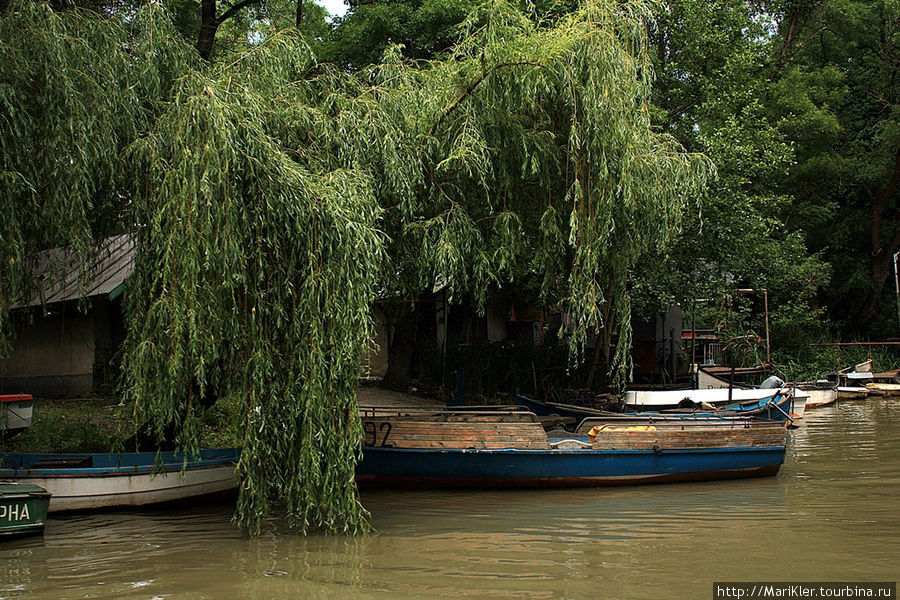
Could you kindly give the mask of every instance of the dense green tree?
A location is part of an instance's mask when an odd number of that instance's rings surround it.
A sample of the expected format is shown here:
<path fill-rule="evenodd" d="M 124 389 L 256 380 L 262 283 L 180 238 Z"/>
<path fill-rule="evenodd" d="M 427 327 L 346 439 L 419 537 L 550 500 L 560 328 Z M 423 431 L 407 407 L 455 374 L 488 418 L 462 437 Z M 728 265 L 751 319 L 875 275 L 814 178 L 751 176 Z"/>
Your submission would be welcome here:
<path fill-rule="evenodd" d="M 0 224 L 0 320 L 0 346 L 8 350 L 7 306 L 29 292 L 29 272 L 25 260 L 46 248 L 65 246 L 82 259 L 90 255 L 94 241 L 128 229 L 134 172 L 125 149 L 151 123 L 168 100 L 176 78 L 196 63 L 196 56 L 179 44 L 164 12 L 156 5 L 146 5 L 127 19 L 106 18 L 79 8 L 57 13 L 46 4 L 24 3 L 10 5 L 0 16 Z M 160 45 L 153 40 L 176 38 L 175 43 Z"/>
<path fill-rule="evenodd" d="M 422 144 L 426 188 L 414 206 L 398 205 L 403 237 L 389 254 L 395 262 L 394 272 L 418 273 L 420 289 L 442 276 L 452 295 L 470 293 L 476 304 L 482 304 L 489 287 L 529 276 L 537 278 L 543 299 L 566 306 L 575 358 L 588 334 L 601 331 L 608 343 L 613 330 L 621 334 L 616 371 L 622 383 L 627 373 L 630 329 L 628 280 L 630 267 L 643 252 L 664 246 L 678 229 L 685 206 L 709 172 L 706 161 L 683 154 L 672 138 L 650 132 L 648 104 L 651 77 L 642 22 L 649 17 L 641 3 L 597 3 L 587 5 L 548 29 L 537 26 L 530 18 L 498 2 L 467 18 L 472 32 L 447 59 L 408 73 L 408 104 L 401 107 L 406 119 L 424 119 L 427 130 Z"/>
<path fill-rule="evenodd" d="M 460 35 L 460 25 L 472 9 L 478 4 L 478 0 L 375 0 L 370 2 L 351 2 L 347 14 L 337 20 L 335 29 L 324 38 L 318 50 L 321 60 L 333 62 L 346 68 L 359 69 L 381 62 L 383 54 L 391 47 L 397 45 L 402 46 L 403 55 L 412 59 L 430 59 L 442 52 L 448 51 L 458 42 Z"/>
<path fill-rule="evenodd" d="M 772 105 L 769 91 L 781 78 L 773 56 L 774 26 L 770 16 L 743 0 L 721 0 L 699 3 L 686 0 L 670 0 L 662 6 L 654 39 L 656 63 L 659 75 L 655 93 L 659 125 L 670 131 L 690 150 L 705 153 L 716 164 L 718 175 L 665 261 L 646 262 L 640 278 L 650 304 L 677 301 L 693 314 L 696 309 L 693 298 L 711 299 L 708 306 L 717 307 L 738 288 L 758 290 L 737 303 L 753 309 L 738 320 L 734 315 L 728 324 L 764 334 L 763 290 L 767 290 L 770 299 L 772 337 L 783 350 L 795 352 L 820 336 L 822 314 L 817 308 L 817 294 L 828 279 L 828 267 L 804 247 L 804 230 L 789 226 L 793 198 L 782 189 L 794 160 L 793 150 L 779 129 L 780 117 Z M 760 353 L 749 353 L 747 361 L 760 360 Z"/>
<path fill-rule="evenodd" d="M 218 67 L 187 76 L 175 99 L 151 135 L 135 144 L 134 151 L 142 176 L 136 199 L 139 254 L 130 292 L 130 326 L 124 361 L 127 393 L 137 401 L 138 413 L 157 425 L 161 436 L 167 424 L 175 424 L 179 445 L 196 450 L 201 398 L 211 390 L 223 401 L 235 404 L 244 423 L 243 451 L 238 468 L 243 483 L 237 509 L 242 521 L 255 530 L 276 496 L 286 502 L 288 515 L 301 530 L 359 531 L 365 524 L 352 475 L 361 437 L 356 394 L 360 356 L 370 337 L 368 313 L 383 252 L 371 172 L 360 168 L 377 141 L 393 137 L 376 103 L 324 73 L 306 85 L 298 85 L 315 62 L 298 37 L 282 34 Z"/>
<path fill-rule="evenodd" d="M 897 187 L 900 182 L 900 126 L 898 104 L 900 9 L 896 2 L 879 0 L 806 1 L 777 3 L 780 18 L 779 57 L 783 75 L 774 90 L 773 99 L 777 106 L 781 132 L 796 145 L 797 161 L 784 188 L 796 198 L 791 225 L 808 232 L 807 243 L 812 250 L 821 253 L 835 270 L 827 298 L 831 316 L 850 335 L 869 335 L 879 338 L 896 329 L 895 298 L 886 294 L 892 255 L 900 249 L 900 206 Z"/>
<path fill-rule="evenodd" d="M 289 28 L 297 28 L 310 44 L 324 38 L 330 30 L 329 17 L 326 10 L 313 0 L 242 0 L 238 2 L 217 4 L 216 0 L 171 0 L 176 2 L 183 22 L 193 34 L 190 39 L 195 39 L 197 50 L 208 61 L 214 52 L 231 54 L 242 51 L 259 44 L 279 31 Z"/>

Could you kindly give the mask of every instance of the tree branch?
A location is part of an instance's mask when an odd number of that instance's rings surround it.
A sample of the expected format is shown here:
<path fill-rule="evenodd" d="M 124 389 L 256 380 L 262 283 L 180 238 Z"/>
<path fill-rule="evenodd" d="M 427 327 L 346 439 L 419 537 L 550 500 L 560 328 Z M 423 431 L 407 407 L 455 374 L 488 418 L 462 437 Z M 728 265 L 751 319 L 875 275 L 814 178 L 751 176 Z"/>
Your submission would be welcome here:
<path fill-rule="evenodd" d="M 447 117 L 467 98 L 474 92 L 476 88 L 488 78 L 492 74 L 502 68 L 506 68 L 516 66 L 533 66 L 541 68 L 546 68 L 543 64 L 531 61 L 517 61 L 515 62 L 499 63 L 484 71 L 479 77 L 472 81 L 457 99 L 449 105 L 430 129 L 428 133 L 429 137 L 433 135 Z"/>
<path fill-rule="evenodd" d="M 216 26 L 220 25 L 233 16 L 242 9 L 253 4 L 259 4 L 261 0 L 242 0 L 242 1 L 232 6 L 224 13 L 216 19 Z"/>

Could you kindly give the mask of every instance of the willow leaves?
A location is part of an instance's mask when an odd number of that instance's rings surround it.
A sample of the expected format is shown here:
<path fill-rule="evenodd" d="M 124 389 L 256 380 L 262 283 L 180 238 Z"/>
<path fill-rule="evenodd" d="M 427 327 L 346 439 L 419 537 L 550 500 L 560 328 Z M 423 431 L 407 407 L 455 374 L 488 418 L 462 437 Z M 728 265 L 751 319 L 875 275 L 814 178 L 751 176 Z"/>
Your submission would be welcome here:
<path fill-rule="evenodd" d="M 629 375 L 630 317 L 627 276 L 642 252 L 662 249 L 679 231 L 682 217 L 714 171 L 711 163 L 702 156 L 686 154 L 674 139 L 651 129 L 648 108 L 652 71 L 647 53 L 646 25 L 650 17 L 646 3 L 593 0 L 552 26 L 534 22 L 506 3 L 492 1 L 473 13 L 467 22 L 468 33 L 448 59 L 429 64 L 428 70 L 408 71 L 406 83 L 394 83 L 408 103 L 404 110 L 426 115 L 420 141 L 426 186 L 413 206 L 404 206 L 404 232 L 417 238 L 407 262 L 418 264 L 423 275 L 420 286 L 433 276 L 443 277 L 452 293 L 470 293 L 483 304 L 489 286 L 522 277 L 539 279 L 544 301 L 561 304 L 567 313 L 572 357 L 577 361 L 588 336 L 601 331 L 608 344 L 613 327 L 619 336 L 615 378 L 621 386 Z"/>
<path fill-rule="evenodd" d="M 383 258 L 383 237 L 376 227 L 380 213 L 371 176 L 357 165 L 372 148 L 362 141 L 377 139 L 377 106 L 353 91 L 341 91 L 341 76 L 318 73 L 319 80 L 302 81 L 315 63 L 300 40 L 286 34 L 228 64 L 187 77 L 153 134 L 135 144 L 133 151 L 142 176 L 137 187 L 138 269 L 133 279 L 126 385 L 142 416 L 158 425 L 160 436 L 170 423 L 177 427 L 180 445 L 195 451 L 200 400 L 207 395 L 234 399 L 244 419 L 243 451 L 238 470 L 243 483 L 237 511 L 241 521 L 256 530 L 274 498 L 284 500 L 289 518 L 300 528 L 355 532 L 365 527 L 364 513 L 356 494 L 353 471 L 362 438 L 355 392 L 361 354 L 371 338 L 369 312 Z"/>
<path fill-rule="evenodd" d="M 0 230 L 0 327 L 6 321 L 8 305 L 32 294 L 26 260 L 43 249 L 64 245 L 86 265 L 95 238 L 126 231 L 132 171 L 123 151 L 161 109 L 175 78 L 191 67 L 193 57 L 175 40 L 160 44 L 175 35 L 165 12 L 156 4 L 148 4 L 126 20 L 103 18 L 90 12 L 74 9 L 59 14 L 43 3 L 13 2 L 0 16 Z M 8 331 L 0 331 L 0 351 L 9 342 Z"/>

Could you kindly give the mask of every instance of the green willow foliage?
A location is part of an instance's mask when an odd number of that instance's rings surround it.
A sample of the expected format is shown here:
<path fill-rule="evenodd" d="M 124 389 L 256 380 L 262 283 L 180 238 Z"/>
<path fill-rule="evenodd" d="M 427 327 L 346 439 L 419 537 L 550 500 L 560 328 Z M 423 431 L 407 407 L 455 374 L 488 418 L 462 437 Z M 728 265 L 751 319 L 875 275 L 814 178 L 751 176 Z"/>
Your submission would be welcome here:
<path fill-rule="evenodd" d="M 238 519 L 256 532 L 274 497 L 284 501 L 289 519 L 302 530 L 358 532 L 366 528 L 365 514 L 355 490 L 354 470 L 362 435 L 355 392 L 361 356 L 371 337 L 369 307 L 374 300 L 384 241 L 376 226 L 380 211 L 369 175 L 354 165 L 369 149 L 365 142 L 382 137 L 370 100 L 339 91 L 341 75 L 320 74 L 303 82 L 314 60 L 299 39 L 285 34 L 227 64 L 188 75 L 153 134 L 133 146 L 140 174 L 136 199 L 138 260 L 130 291 L 132 324 L 125 358 L 128 394 L 138 400 L 139 414 L 157 425 L 161 437 L 167 424 L 176 424 L 178 445 L 196 451 L 201 398 L 210 394 L 234 398 L 246 420 L 238 472 L 242 480 Z"/>
<path fill-rule="evenodd" d="M 467 35 L 448 58 L 428 63 L 428 67 L 391 73 L 391 86 L 403 101 L 401 112 L 419 133 L 425 188 L 412 205 L 399 205 L 404 234 L 415 239 L 407 260 L 420 266 L 419 290 L 440 275 L 453 293 L 470 292 L 482 305 L 489 286 L 518 277 L 538 277 L 545 301 L 561 303 L 567 313 L 571 355 L 576 362 L 589 335 L 601 331 L 607 344 L 615 327 L 618 335 L 614 380 L 622 386 L 630 375 L 630 326 L 629 271 L 644 252 L 663 249 L 680 230 L 682 215 L 715 170 L 703 156 L 686 154 L 672 137 L 651 131 L 648 105 L 653 72 L 647 53 L 646 25 L 651 16 L 646 3 L 592 0 L 550 28 L 535 23 L 509 4 L 494 0 L 474 12 L 466 22 Z"/>
<path fill-rule="evenodd" d="M 42 3 L 12 3 L 0 18 L 0 223 L 0 351 L 9 350 L 8 306 L 28 292 L 29 274 L 25 266 L 26 258 L 48 247 L 67 246 L 76 256 L 88 257 L 95 238 L 123 231 L 131 169 L 122 152 L 158 110 L 172 84 L 173 75 L 184 72 L 193 58 L 176 43 L 160 44 L 153 41 L 173 38 L 174 33 L 164 12 L 151 3 L 138 11 L 127 23 L 75 9 L 58 14 Z"/>
<path fill-rule="evenodd" d="M 708 160 L 685 153 L 670 137 L 651 131 L 648 112 L 651 71 L 646 44 L 647 5 L 635 0 L 587 0 L 579 10 L 553 24 L 537 24 L 503 0 L 493 0 L 471 13 L 463 39 L 446 57 L 419 63 L 403 61 L 399 47 L 389 51 L 383 64 L 353 75 L 319 65 L 296 34 L 280 34 L 222 64 L 194 65 L 171 33 L 137 27 L 138 18 L 101 20 L 30 5 L 2 18 L 4 57 L 17 55 L 8 45 L 13 29 L 74 28 L 59 52 L 60 70 L 84 77 L 31 100 L 61 144 L 54 155 L 23 152 L 15 169 L 4 165 L 4 185 L 19 191 L 5 211 L 25 218 L 25 200 L 47 202 L 26 216 L 33 225 L 14 245 L 17 259 L 49 240 L 33 231 L 45 220 L 67 234 L 53 243 L 89 240 L 90 223 L 112 222 L 135 235 L 137 263 L 129 283 L 123 390 L 159 438 L 170 437 L 190 453 L 198 449 L 199 421 L 205 400 L 220 398 L 240 407 L 244 436 L 237 520 L 255 532 L 278 501 L 301 531 L 361 532 L 369 528 L 353 480 L 362 435 L 355 391 L 362 353 L 371 339 L 370 307 L 379 292 L 430 289 L 440 277 L 454 295 L 469 294 L 483 304 L 489 289 L 522 278 L 538 279 L 547 302 L 560 302 L 567 312 L 574 361 L 591 333 L 618 329 L 617 379 L 628 377 L 630 340 L 629 272 L 642 252 L 663 248 L 679 228 L 685 208 L 713 171 Z M 3 130 L 4 161 L 19 148 L 45 149 L 41 137 L 11 133 Z M 16 110 L 13 88 L 34 84 L 26 79 L 2 87 L 4 104 Z M 31 53 L 53 54 L 49 33 L 44 48 Z M 3 82 L 16 77 L 3 61 Z M 83 104 L 67 109 L 69 92 Z M 18 180 L 41 169 L 29 186 Z"/>

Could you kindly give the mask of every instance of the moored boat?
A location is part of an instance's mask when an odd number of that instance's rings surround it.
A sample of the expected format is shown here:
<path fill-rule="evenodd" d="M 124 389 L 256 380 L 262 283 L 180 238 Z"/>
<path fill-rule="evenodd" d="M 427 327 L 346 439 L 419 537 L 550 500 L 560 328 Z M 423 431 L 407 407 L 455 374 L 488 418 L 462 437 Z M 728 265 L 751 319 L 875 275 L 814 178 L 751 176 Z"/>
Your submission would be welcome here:
<path fill-rule="evenodd" d="M 803 419 L 805 413 L 808 397 L 801 392 L 800 394 L 794 392 L 792 400 L 790 417 L 795 421 Z"/>
<path fill-rule="evenodd" d="M 222 493 L 236 489 L 235 466 L 241 452 L 237 449 L 201 450 L 199 457 L 190 457 L 178 452 L 150 452 L 107 454 L 89 453 L 67 454 L 32 454 L 0 453 L 0 479 L 20 483 L 30 483 L 42 487 L 52 494 L 49 505 L 49 512 L 143 505 Z"/>
<path fill-rule="evenodd" d="M 867 383 L 866 386 L 870 393 L 878 393 L 882 395 L 891 396 L 900 395 L 900 384 L 873 382 L 871 383 Z"/>
<path fill-rule="evenodd" d="M 745 383 L 735 383 L 729 374 L 731 370 L 743 377 L 764 372 L 761 367 L 756 367 L 737 369 L 729 369 L 722 367 L 698 367 L 697 372 L 697 389 L 759 389 L 790 388 L 793 392 L 793 396 L 791 416 L 794 419 L 802 419 L 806 409 L 813 406 L 810 402 L 812 395 L 811 389 L 834 389 L 835 385 L 826 381 L 821 381 L 806 383 L 784 383 L 780 378 L 773 376 L 768 378 L 759 386 L 752 386 Z M 837 398 L 836 393 L 824 391 L 818 395 L 819 406 L 830 393 L 833 397 L 832 402 Z"/>
<path fill-rule="evenodd" d="M 10 482 L 0 482 L 0 536 L 15 536 L 42 533 L 47 516 L 50 497 L 50 492 L 36 485 Z"/>
<path fill-rule="evenodd" d="M 838 386 L 835 384 L 822 384 L 817 382 L 815 383 L 797 384 L 799 388 L 808 394 L 808 398 L 806 402 L 806 409 L 812 409 L 817 408 L 835 403 L 838 399 Z"/>
<path fill-rule="evenodd" d="M 653 412 L 658 413 L 663 412 L 673 419 L 702 416 L 715 417 L 746 417 L 750 416 L 777 421 L 791 420 L 801 417 L 806 398 L 802 399 L 799 409 L 795 404 L 792 391 L 769 390 L 769 394 L 758 399 L 744 400 L 722 405 L 705 405 L 692 402 L 687 404 L 682 397 L 679 408 L 664 408 Z M 554 403 L 545 403 L 517 394 L 516 399 L 518 405 L 529 409 L 541 416 L 556 414 L 563 417 L 588 418 L 598 416 L 613 416 L 633 414 L 634 413 L 619 413 Z M 645 415 L 650 411 L 642 411 L 636 415 Z M 682 394 L 690 390 L 681 390 Z"/>
<path fill-rule="evenodd" d="M 540 401 L 522 394 L 517 393 L 515 397 L 516 402 L 516 406 L 529 410 L 539 416 L 558 415 L 568 417 L 582 418 L 604 413 L 602 410 L 589 407 L 572 405 L 561 403 Z"/>
<path fill-rule="evenodd" d="M 837 396 L 838 400 L 846 400 L 863 399 L 867 397 L 870 392 L 868 388 L 861 386 L 837 386 Z"/>
<path fill-rule="evenodd" d="M 786 432 L 783 424 L 748 419 L 711 421 L 691 423 L 685 420 L 634 425 L 595 420 L 586 431 L 584 421 L 575 433 L 549 437 L 533 412 L 507 411 L 502 413 L 460 412 L 364 417 L 365 440 L 362 459 L 357 466 L 357 482 L 362 486 L 401 487 L 463 487 L 486 488 L 530 487 L 587 487 L 764 476 L 776 474 L 784 460 Z"/>
<path fill-rule="evenodd" d="M 763 365 L 752 367 L 728 367 L 722 366 L 698 365 L 695 369 L 695 384 L 697 389 L 713 389 L 733 387 L 746 389 L 758 387 L 749 382 L 763 380 L 772 370 L 768 367 Z"/>
<path fill-rule="evenodd" d="M 748 389 L 727 387 L 692 390 L 679 390 L 649 391 L 635 390 L 626 392 L 623 401 L 625 406 L 633 410 L 663 410 L 681 408 L 708 407 L 717 408 L 749 402 L 765 402 L 779 394 L 783 395 L 788 394 L 791 390 L 787 388 L 777 389 L 768 389 L 756 388 Z M 799 394 L 794 393 L 795 397 Z"/>

